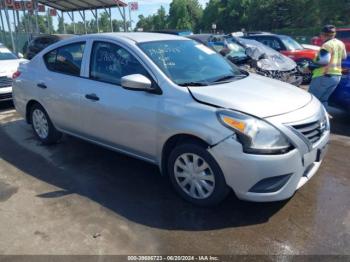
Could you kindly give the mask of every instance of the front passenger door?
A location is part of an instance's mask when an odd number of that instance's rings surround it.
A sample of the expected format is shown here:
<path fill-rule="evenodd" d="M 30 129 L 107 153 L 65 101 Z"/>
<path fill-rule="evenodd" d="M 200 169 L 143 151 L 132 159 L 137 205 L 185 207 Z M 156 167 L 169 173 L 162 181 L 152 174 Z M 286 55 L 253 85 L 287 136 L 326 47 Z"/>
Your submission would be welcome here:
<path fill-rule="evenodd" d="M 84 96 L 81 105 L 81 110 L 83 118 L 85 135 L 91 139 L 122 150 L 133 153 L 146 159 L 152 161 L 156 151 L 157 123 L 157 110 L 160 99 L 159 95 L 138 91 L 127 90 L 121 87 L 121 77 L 132 74 L 141 74 L 153 80 L 147 71 L 141 63 L 128 51 L 124 48 L 114 43 L 95 41 L 93 44 L 90 58 L 89 75 L 89 79 L 84 79 L 82 85 L 82 91 Z"/>

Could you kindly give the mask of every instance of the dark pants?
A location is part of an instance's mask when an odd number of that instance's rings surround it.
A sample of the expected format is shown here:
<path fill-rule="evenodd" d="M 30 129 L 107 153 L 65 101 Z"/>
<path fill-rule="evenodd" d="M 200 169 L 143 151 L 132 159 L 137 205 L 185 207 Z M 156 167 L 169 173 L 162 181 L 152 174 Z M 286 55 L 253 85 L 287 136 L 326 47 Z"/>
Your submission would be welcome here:
<path fill-rule="evenodd" d="M 341 79 L 341 76 L 335 75 L 331 75 L 333 76 L 324 76 L 313 78 L 310 84 L 309 91 L 312 94 L 317 98 L 318 98 L 321 103 L 327 108 L 328 106 L 328 102 L 329 98 L 331 95 L 335 90 L 339 83 Z"/>

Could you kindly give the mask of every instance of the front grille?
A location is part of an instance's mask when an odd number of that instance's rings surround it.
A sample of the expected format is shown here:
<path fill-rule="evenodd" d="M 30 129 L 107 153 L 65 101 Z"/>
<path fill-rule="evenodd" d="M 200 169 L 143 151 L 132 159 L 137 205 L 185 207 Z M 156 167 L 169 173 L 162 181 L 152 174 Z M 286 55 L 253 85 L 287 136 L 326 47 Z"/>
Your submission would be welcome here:
<path fill-rule="evenodd" d="M 293 125 L 293 128 L 306 137 L 311 144 L 313 144 L 320 140 L 324 132 L 326 131 L 327 127 L 327 123 L 326 119 L 322 119 L 324 120 L 321 120 L 309 123 L 297 125 Z"/>
<path fill-rule="evenodd" d="M 12 78 L 6 77 L 8 76 L 4 76 L 0 77 L 0 88 L 5 87 L 13 86 L 12 85 L 13 81 Z"/>

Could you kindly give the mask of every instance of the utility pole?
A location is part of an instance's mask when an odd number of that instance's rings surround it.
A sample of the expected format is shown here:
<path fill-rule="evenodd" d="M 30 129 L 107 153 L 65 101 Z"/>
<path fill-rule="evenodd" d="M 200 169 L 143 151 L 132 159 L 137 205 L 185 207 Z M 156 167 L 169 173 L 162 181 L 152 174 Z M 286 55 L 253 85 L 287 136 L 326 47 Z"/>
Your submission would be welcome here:
<path fill-rule="evenodd" d="M 128 32 L 127 24 L 126 13 L 125 6 L 123 7 L 123 11 L 124 25 L 124 31 L 127 32 Z"/>
<path fill-rule="evenodd" d="M 11 27 L 9 14 L 7 5 L 2 0 L 3 6 L 5 7 L 5 11 L 6 23 L 7 21 L 8 28 L 10 35 L 12 47 L 12 50 L 15 54 L 16 52 L 16 48 L 14 39 L 13 34 Z"/>
<path fill-rule="evenodd" d="M 1 26 L 1 32 L 4 44 L 5 44 L 6 40 L 6 36 L 4 23 L 2 14 L 2 10 L 0 10 L 0 14 L 1 24 L 2 28 Z"/>

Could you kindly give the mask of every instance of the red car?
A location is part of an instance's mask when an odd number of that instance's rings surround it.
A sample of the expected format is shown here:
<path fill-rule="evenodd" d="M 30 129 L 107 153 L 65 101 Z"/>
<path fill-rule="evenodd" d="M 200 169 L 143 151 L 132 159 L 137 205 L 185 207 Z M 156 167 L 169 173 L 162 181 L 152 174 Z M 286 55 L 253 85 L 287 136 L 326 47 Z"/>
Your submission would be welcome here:
<path fill-rule="evenodd" d="M 350 28 L 338 28 L 337 30 L 336 28 L 337 34 L 337 36 L 336 36 L 339 40 L 343 41 L 346 47 L 347 52 L 350 52 Z M 316 45 L 321 46 L 323 42 L 321 38 L 318 36 L 314 37 L 311 39 L 312 44 Z"/>

